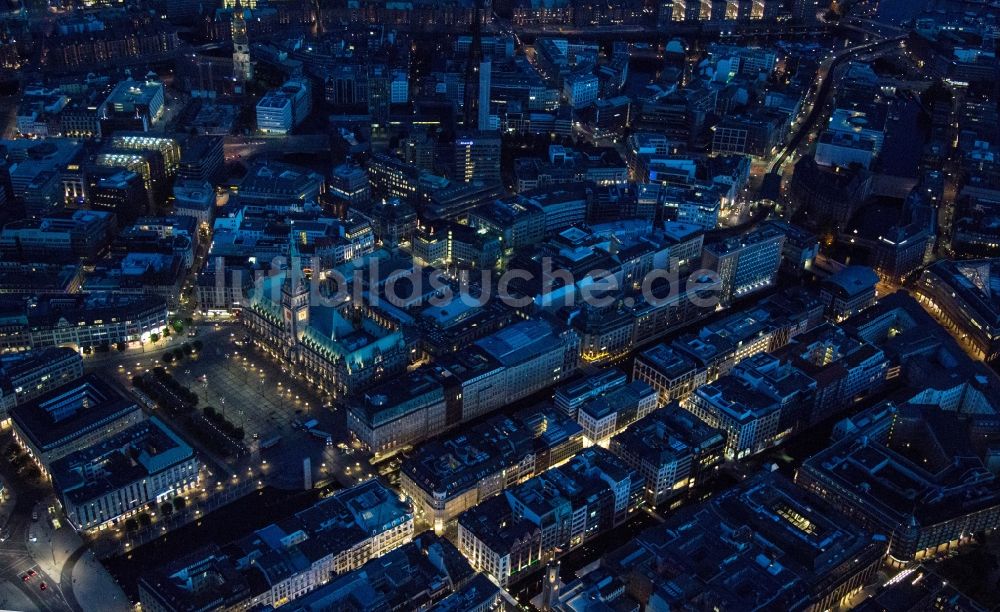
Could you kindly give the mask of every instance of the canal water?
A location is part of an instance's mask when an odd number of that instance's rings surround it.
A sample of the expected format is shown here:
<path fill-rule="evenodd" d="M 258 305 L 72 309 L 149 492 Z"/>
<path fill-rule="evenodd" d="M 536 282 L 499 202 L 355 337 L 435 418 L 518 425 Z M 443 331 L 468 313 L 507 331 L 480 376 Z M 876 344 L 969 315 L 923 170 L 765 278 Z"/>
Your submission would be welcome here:
<path fill-rule="evenodd" d="M 140 547 L 130 553 L 104 561 L 106 567 L 119 583 L 133 602 L 138 600 L 137 580 L 144 574 L 171 561 L 192 553 L 209 544 L 225 545 L 269 524 L 284 519 L 314 503 L 318 497 L 319 490 L 303 491 L 288 491 L 265 487 L 211 513 L 202 519 L 173 531 L 161 538 Z"/>

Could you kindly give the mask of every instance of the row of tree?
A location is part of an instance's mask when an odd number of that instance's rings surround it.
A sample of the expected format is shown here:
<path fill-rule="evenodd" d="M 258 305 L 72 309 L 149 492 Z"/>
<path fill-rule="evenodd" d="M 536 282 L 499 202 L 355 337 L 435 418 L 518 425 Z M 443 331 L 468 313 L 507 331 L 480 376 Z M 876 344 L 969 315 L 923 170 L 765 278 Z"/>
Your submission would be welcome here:
<path fill-rule="evenodd" d="M 202 342 L 197 340 L 192 343 L 185 342 L 180 348 L 170 351 L 165 352 L 161 358 L 164 363 L 170 364 L 176 361 L 180 361 L 186 357 L 191 356 L 198 352 L 202 349 Z"/>
<path fill-rule="evenodd" d="M 237 440 L 241 441 L 245 439 L 245 432 L 243 428 L 234 424 L 225 417 L 226 416 L 211 406 L 206 406 L 203 410 L 203 414 L 207 420 L 217 427 L 227 435 Z"/>
<path fill-rule="evenodd" d="M 133 385 L 148 396 L 160 406 L 175 414 L 188 414 L 197 406 L 199 399 L 195 393 L 182 385 L 162 367 L 155 367 L 151 373 L 134 376 L 132 380 Z"/>
<path fill-rule="evenodd" d="M 146 528 L 152 524 L 152 516 L 147 512 L 143 512 L 133 517 L 129 517 L 125 522 L 125 529 L 129 532 L 135 532 L 141 527 Z M 168 517 L 174 513 L 182 511 L 187 505 L 187 501 L 182 497 L 179 496 L 170 501 L 162 503 L 159 508 L 161 515 Z"/>

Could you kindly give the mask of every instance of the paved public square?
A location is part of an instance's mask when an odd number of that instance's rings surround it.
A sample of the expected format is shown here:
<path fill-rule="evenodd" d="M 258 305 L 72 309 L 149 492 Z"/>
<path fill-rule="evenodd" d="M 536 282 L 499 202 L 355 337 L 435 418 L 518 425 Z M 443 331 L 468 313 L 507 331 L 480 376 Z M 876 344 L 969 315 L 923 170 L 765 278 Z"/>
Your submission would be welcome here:
<path fill-rule="evenodd" d="M 147 354 L 122 355 L 113 362 L 122 383 L 129 385 L 132 376 L 162 364 L 180 382 L 199 396 L 199 409 L 209 405 L 246 431 L 245 443 L 250 450 L 250 455 L 235 459 L 212 454 L 212 459 L 233 473 L 245 473 L 248 467 L 263 472 L 268 484 L 287 489 L 302 488 L 304 484 L 303 459 L 310 458 L 313 485 L 334 481 L 346 487 L 376 474 L 369 462 L 370 456 L 351 446 L 344 409 L 333 404 L 316 389 L 303 380 L 296 379 L 280 364 L 244 343 L 245 331 L 239 324 L 210 325 L 203 324 L 196 337 L 178 336 L 170 340 L 171 348 L 179 348 L 185 342 L 202 341 L 203 351 L 170 364 L 162 363 L 163 349 Z M 300 425 L 314 419 L 319 423 L 312 431 L 328 433 L 334 445 L 328 445 L 323 435 L 307 431 Z"/>

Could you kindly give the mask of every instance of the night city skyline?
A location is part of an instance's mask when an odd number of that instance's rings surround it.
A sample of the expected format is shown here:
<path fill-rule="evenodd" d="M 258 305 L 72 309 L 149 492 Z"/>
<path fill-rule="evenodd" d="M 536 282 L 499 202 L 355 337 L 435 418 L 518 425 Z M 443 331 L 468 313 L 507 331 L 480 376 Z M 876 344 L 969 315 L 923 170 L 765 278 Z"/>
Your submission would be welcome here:
<path fill-rule="evenodd" d="M 1000 611 L 1000 0 L 8 0 L 0 16 L 0 610 L 47 612 L 356 612 Z"/>

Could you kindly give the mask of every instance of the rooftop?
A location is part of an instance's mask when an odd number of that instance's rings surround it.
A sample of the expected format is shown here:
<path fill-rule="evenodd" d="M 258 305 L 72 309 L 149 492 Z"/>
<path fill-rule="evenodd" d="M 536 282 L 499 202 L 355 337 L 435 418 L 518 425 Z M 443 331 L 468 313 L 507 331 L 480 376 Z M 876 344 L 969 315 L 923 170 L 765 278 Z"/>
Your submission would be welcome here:
<path fill-rule="evenodd" d="M 371 479 L 348 489 L 344 489 L 283 521 L 271 524 L 225 547 L 225 552 L 246 570 L 256 571 L 249 575 L 252 584 L 272 585 L 296 574 L 306 571 L 317 560 L 349 550 L 368 539 L 412 520 L 412 508 L 377 479 Z"/>
<path fill-rule="evenodd" d="M 0 355 L 0 393 L 4 396 L 11 394 L 23 394 L 27 397 L 34 396 L 42 385 L 51 380 L 53 369 L 67 366 L 73 362 L 82 373 L 82 356 L 75 350 L 68 347 L 44 347 L 27 351 Z M 22 388 L 22 384 L 28 383 L 38 386 Z"/>
<path fill-rule="evenodd" d="M 420 609 L 473 578 L 474 572 L 465 559 L 448 540 L 436 536 L 431 532 L 425 532 L 406 544 L 366 563 L 360 568 L 338 577 L 312 592 L 289 603 L 286 607 L 295 612 L 310 612 L 324 610 L 365 610 L 371 612 Z"/>
<path fill-rule="evenodd" d="M 1000 327 L 1000 259 L 991 259 L 959 261 L 941 259 L 929 266 L 925 274 L 933 274 L 950 288 L 954 295 L 958 299 L 975 314 L 980 322 L 993 327 Z"/>
<path fill-rule="evenodd" d="M 70 441 L 105 427 L 108 423 L 127 414 L 140 411 L 139 405 L 121 390 L 96 374 L 87 374 L 83 378 L 58 388 L 11 410 L 12 419 L 21 433 L 30 439 L 34 447 L 43 452 L 56 448 Z"/>
<path fill-rule="evenodd" d="M 779 227 L 772 225 L 763 225 L 752 231 L 725 239 L 719 242 L 705 243 L 705 249 L 718 256 L 734 253 L 749 246 L 763 243 L 768 241 L 784 239 L 785 234 Z"/>
<path fill-rule="evenodd" d="M 496 609 L 492 602 L 499 601 L 503 596 L 503 590 L 489 579 L 485 574 L 478 573 L 463 587 L 428 609 L 431 612 L 464 612 L 469 610 Z"/>
<path fill-rule="evenodd" d="M 627 453 L 636 455 L 655 466 L 674 461 L 690 455 L 699 455 L 715 449 L 720 453 L 725 443 L 725 434 L 720 430 L 712 427 L 686 410 L 681 409 L 675 404 L 651 413 L 612 438 L 612 448 L 621 448 Z"/>
<path fill-rule="evenodd" d="M 975 438 L 983 439 L 985 430 L 992 422 L 993 440 L 1000 434 L 995 414 L 988 417 L 964 415 L 943 410 L 937 406 L 904 405 L 896 413 L 883 417 L 894 419 L 886 438 L 868 434 L 871 428 L 838 441 L 805 462 L 803 469 L 853 495 L 872 513 L 894 527 L 914 521 L 919 525 L 929 526 L 986 508 L 1000 506 L 1000 482 L 986 467 L 984 458 L 985 448 Z"/>
<path fill-rule="evenodd" d="M 654 594 L 672 608 L 701 607 L 707 603 L 720 609 L 797 609 L 826 594 L 822 591 L 830 580 L 839 580 L 843 572 L 857 571 L 880 561 L 887 545 L 876 540 L 849 520 L 776 473 L 766 473 L 753 478 L 707 502 L 682 509 L 668 517 L 665 523 L 650 528 L 624 547 L 606 556 L 602 563 L 620 575 L 634 570 L 654 584 Z"/>
<path fill-rule="evenodd" d="M 250 167 L 240 183 L 238 191 L 241 197 L 262 197 L 266 196 L 290 198 L 296 200 L 304 199 L 307 195 L 320 189 L 325 179 L 318 174 L 307 169 L 283 163 L 267 161 L 254 164 Z"/>
<path fill-rule="evenodd" d="M 148 312 L 161 311 L 166 317 L 166 304 L 162 298 L 154 295 L 99 292 L 92 293 L 36 295 L 11 294 L 0 296 L 0 320 L 8 324 L 16 323 L 36 328 L 58 325 L 100 325 L 106 321 L 117 322 L 123 319 L 129 320 L 137 316 L 141 316 Z"/>
<path fill-rule="evenodd" d="M 102 442 L 70 454 L 54 462 L 51 469 L 56 488 L 67 498 L 78 504 L 97 498 L 147 477 L 152 477 L 169 467 L 191 458 L 195 454 L 191 448 L 154 416 L 130 427 Z"/>
<path fill-rule="evenodd" d="M 848 266 L 824 280 L 824 285 L 834 291 L 841 297 L 850 298 L 874 291 L 879 279 L 874 270 L 865 266 L 854 265 Z"/>
<path fill-rule="evenodd" d="M 433 372 L 425 368 L 419 368 L 413 371 L 379 384 L 368 390 L 362 397 L 350 400 L 349 409 L 371 427 L 376 427 L 405 416 L 416 410 L 421 410 L 430 402 L 444 402 L 443 387 Z"/>
<path fill-rule="evenodd" d="M 566 383 L 559 386 L 555 391 L 557 402 L 571 405 L 603 393 L 612 388 L 626 384 L 627 380 L 626 374 L 617 368 L 611 368 L 590 376 L 578 375 Z"/>
<path fill-rule="evenodd" d="M 702 398 L 718 410 L 741 423 L 763 418 L 768 415 L 781 409 L 779 403 L 773 398 L 753 388 L 746 382 L 735 376 L 725 376 L 712 383 L 703 385 L 695 390 L 694 394 Z"/>
<path fill-rule="evenodd" d="M 945 606 L 953 612 L 986 612 L 987 609 L 963 593 L 928 566 L 920 565 L 905 570 L 892 579 L 872 596 L 852 609 L 858 612 L 906 612 L 939 608 Z"/>
<path fill-rule="evenodd" d="M 237 568 L 233 560 L 223 554 L 217 545 L 212 544 L 189 555 L 172 560 L 140 578 L 140 589 L 146 593 L 151 593 L 163 605 L 172 606 L 176 609 L 202 610 L 222 608 L 238 604 L 251 595 L 248 580 Z"/>
<path fill-rule="evenodd" d="M 596 419 L 600 419 L 613 413 L 618 415 L 624 411 L 632 411 L 632 415 L 643 399 L 658 395 L 646 382 L 635 380 L 625 385 L 612 389 L 600 396 L 587 401 L 580 407 L 580 411 L 587 414 Z"/>
<path fill-rule="evenodd" d="M 595 446 L 584 450 L 565 464 L 551 469 L 511 489 L 506 490 L 504 495 L 490 498 L 460 515 L 458 522 L 494 550 L 508 549 L 538 529 L 535 520 L 547 526 L 554 516 L 565 516 L 573 510 L 586 506 L 612 487 L 627 480 L 634 486 L 637 476 L 621 459 L 600 447 Z M 512 510 L 514 504 L 523 509 L 520 519 L 515 519 Z"/>
<path fill-rule="evenodd" d="M 141 81 L 128 79 L 119 82 L 107 100 L 107 104 L 112 105 L 117 112 L 128 111 L 138 105 L 148 105 L 158 95 L 163 95 L 163 84 L 157 81 Z"/>
<path fill-rule="evenodd" d="M 660 373 L 672 380 L 696 370 L 697 366 L 693 360 L 666 344 L 659 344 L 639 352 L 638 358 L 655 369 Z"/>
<path fill-rule="evenodd" d="M 436 439 L 421 445 L 403 463 L 400 470 L 416 484 L 431 493 L 443 493 L 449 497 L 475 486 L 482 480 L 521 461 L 534 450 L 532 443 L 533 433 L 520 422 L 505 416 L 494 416 L 484 422 L 458 434 Z"/>
<path fill-rule="evenodd" d="M 491 335 L 476 342 L 477 346 L 506 367 L 513 366 L 522 363 L 551 350 L 560 344 L 557 332 L 550 323 L 540 319 L 532 319 L 510 325 Z"/>

